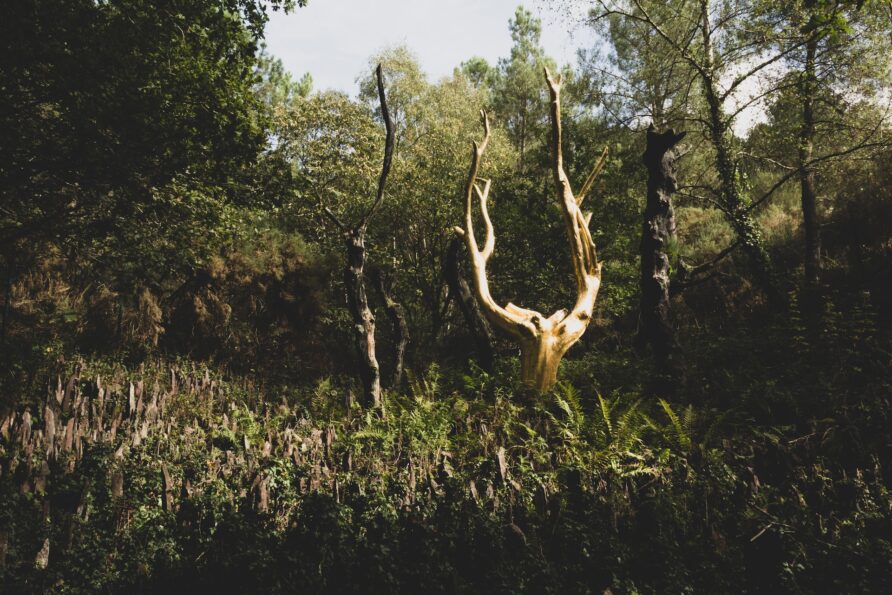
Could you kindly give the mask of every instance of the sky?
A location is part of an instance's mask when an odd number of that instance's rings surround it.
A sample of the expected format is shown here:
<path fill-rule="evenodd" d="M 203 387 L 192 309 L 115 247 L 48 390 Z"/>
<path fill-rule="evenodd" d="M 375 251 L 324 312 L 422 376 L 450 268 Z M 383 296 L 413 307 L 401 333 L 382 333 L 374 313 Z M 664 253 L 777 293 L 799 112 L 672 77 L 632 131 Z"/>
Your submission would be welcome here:
<path fill-rule="evenodd" d="M 309 0 L 308 6 L 296 9 L 289 14 L 273 11 L 266 29 L 266 42 L 269 53 L 281 59 L 286 69 L 298 78 L 308 71 L 312 76 L 314 90 L 336 89 L 355 97 L 358 91 L 357 79 L 368 74 L 370 57 L 379 50 L 396 45 L 405 44 L 417 57 L 432 83 L 450 74 L 457 65 L 473 56 L 482 56 L 493 66 L 500 57 L 508 57 L 512 43 L 508 23 L 521 3 L 542 21 L 542 44 L 547 54 L 559 63 L 575 65 L 577 49 L 594 47 L 598 42 L 593 31 L 584 24 L 587 1 L 558 2 L 544 0 L 384 0 Z M 764 105 L 757 103 L 742 112 L 733 124 L 737 135 L 745 136 L 754 124 L 765 119 Z M 763 83 L 755 78 L 748 81 L 730 98 L 728 107 L 733 110 L 740 101 L 758 93 Z"/>
<path fill-rule="evenodd" d="M 415 53 L 431 81 L 450 75 L 455 67 L 472 56 L 482 56 L 494 65 L 499 57 L 508 57 L 512 43 L 507 23 L 520 3 L 516 0 L 310 0 L 307 7 L 297 9 L 291 13 L 273 12 L 266 29 L 266 42 L 269 53 L 280 58 L 286 68 L 298 77 L 307 71 L 312 75 L 315 90 L 336 89 L 355 96 L 357 89 L 356 78 L 365 74 L 370 56 L 385 47 L 404 44 Z M 541 0 L 529 0 L 523 4 L 543 21 L 542 45 L 547 53 L 560 64 L 575 64 L 576 49 L 595 44 L 592 32 L 580 23 L 585 13 L 582 8 L 560 14 Z"/>

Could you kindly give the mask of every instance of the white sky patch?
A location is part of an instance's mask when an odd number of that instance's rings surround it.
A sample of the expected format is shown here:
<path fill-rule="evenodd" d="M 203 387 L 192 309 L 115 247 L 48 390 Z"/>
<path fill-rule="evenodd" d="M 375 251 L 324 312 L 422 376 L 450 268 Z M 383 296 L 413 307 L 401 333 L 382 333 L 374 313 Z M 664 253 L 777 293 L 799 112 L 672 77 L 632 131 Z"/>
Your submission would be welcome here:
<path fill-rule="evenodd" d="M 494 65 L 499 57 L 508 57 L 512 43 L 507 23 L 520 3 L 516 0 L 310 0 L 308 6 L 286 15 L 281 12 L 273 12 L 266 30 L 268 51 L 282 60 L 286 68 L 298 77 L 308 71 L 314 79 L 314 89 L 336 89 L 353 95 L 357 91 L 356 78 L 366 74 L 369 57 L 385 47 L 404 44 L 417 55 L 423 70 L 434 80 L 451 75 L 454 68 L 472 56 L 481 56 Z M 542 44 L 547 54 L 561 64 L 575 64 L 576 49 L 593 44 L 595 34 L 578 24 L 584 14 L 583 8 L 564 9 L 560 14 L 547 9 L 545 2 L 526 2 L 527 8 L 543 22 Z"/>
<path fill-rule="evenodd" d="M 769 101 L 775 98 L 774 94 L 770 93 L 766 96 L 756 99 L 760 95 L 764 94 L 776 85 L 778 81 L 788 72 L 788 67 L 783 60 L 778 60 L 755 73 L 742 82 L 728 98 L 725 103 L 725 112 L 730 114 L 739 109 L 745 104 L 749 103 L 737 116 L 732 125 L 734 133 L 740 137 L 746 137 L 755 125 L 766 122 L 768 118 L 767 110 Z M 759 55 L 737 64 L 722 76 L 719 85 L 722 90 L 726 89 L 732 82 L 734 78 L 751 70 L 771 57 L 767 55 Z"/>

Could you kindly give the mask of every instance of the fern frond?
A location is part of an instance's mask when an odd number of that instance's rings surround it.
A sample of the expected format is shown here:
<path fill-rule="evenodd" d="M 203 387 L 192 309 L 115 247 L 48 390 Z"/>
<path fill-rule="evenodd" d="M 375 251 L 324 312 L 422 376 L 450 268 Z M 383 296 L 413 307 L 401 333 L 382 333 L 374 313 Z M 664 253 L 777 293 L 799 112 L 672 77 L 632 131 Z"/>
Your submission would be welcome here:
<path fill-rule="evenodd" d="M 692 404 L 689 404 L 684 412 L 683 423 L 684 432 L 688 439 L 692 440 L 695 434 L 697 420 L 697 416 Z"/>
<path fill-rule="evenodd" d="M 677 414 L 666 400 L 661 398 L 658 402 L 669 419 L 676 444 L 683 449 L 688 449 L 690 446 L 690 439 L 685 430 L 684 424 Z"/>
<path fill-rule="evenodd" d="M 379 440 L 383 442 L 387 442 L 392 438 L 389 432 L 382 428 L 364 428 L 355 432 L 354 432 L 352 438 L 360 440 Z"/>
<path fill-rule="evenodd" d="M 702 439 L 701 443 L 705 448 L 711 443 L 717 431 L 732 412 L 732 410 L 727 410 L 714 418 L 710 423 Z"/>
<path fill-rule="evenodd" d="M 640 399 L 633 403 L 630 407 L 619 416 L 616 425 L 616 430 L 617 440 L 621 442 L 624 447 L 641 439 L 641 434 L 647 422 L 642 419 L 638 411 Z"/>
<path fill-rule="evenodd" d="M 560 409 L 566 414 L 568 418 L 573 418 L 573 412 L 568 402 L 562 398 L 558 395 L 555 395 L 555 400 L 558 407 Z"/>
<path fill-rule="evenodd" d="M 614 432 L 613 423 L 611 417 L 611 410 L 612 408 L 603 397 L 599 393 L 598 399 L 603 422 L 607 430 L 609 439 L 612 439 Z"/>

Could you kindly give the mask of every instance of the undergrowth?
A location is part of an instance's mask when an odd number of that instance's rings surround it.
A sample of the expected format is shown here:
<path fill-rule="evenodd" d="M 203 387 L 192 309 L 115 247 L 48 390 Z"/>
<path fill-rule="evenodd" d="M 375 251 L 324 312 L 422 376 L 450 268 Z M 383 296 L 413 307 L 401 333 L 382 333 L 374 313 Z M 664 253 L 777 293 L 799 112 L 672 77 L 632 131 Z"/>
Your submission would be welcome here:
<path fill-rule="evenodd" d="M 533 398 L 501 378 L 477 372 L 456 383 L 435 367 L 412 379 L 405 394 L 388 393 L 382 412 L 363 411 L 344 390 L 325 380 L 307 394 L 270 394 L 189 363 L 159 364 L 137 372 L 83 361 L 51 385 L 45 399 L 32 400 L 0 421 L 0 548 L 3 583 L 14 592 L 197 592 L 396 592 L 762 592 L 881 591 L 890 584 L 890 495 L 879 456 L 869 455 L 848 467 L 798 429 L 743 423 L 740 416 L 631 393 L 602 394 L 564 382 L 547 397 Z"/>

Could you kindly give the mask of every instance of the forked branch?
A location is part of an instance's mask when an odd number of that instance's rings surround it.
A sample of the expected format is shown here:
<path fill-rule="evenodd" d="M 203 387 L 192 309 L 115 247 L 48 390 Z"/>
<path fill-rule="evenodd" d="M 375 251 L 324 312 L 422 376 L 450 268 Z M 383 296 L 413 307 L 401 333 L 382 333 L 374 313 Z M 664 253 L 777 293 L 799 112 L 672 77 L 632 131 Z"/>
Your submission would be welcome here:
<path fill-rule="evenodd" d="M 485 137 L 479 144 L 474 142 L 470 169 L 465 187 L 465 228 L 455 228 L 457 234 L 463 238 L 470 256 L 477 299 L 486 318 L 495 326 L 512 336 L 519 343 L 522 353 L 521 372 L 523 381 L 542 393 L 550 389 L 556 380 L 557 367 L 564 354 L 583 334 L 591 318 L 598 290 L 600 286 L 601 266 L 598 262 L 594 244 L 588 225 L 592 213 L 582 214 L 580 204 L 605 165 L 608 152 L 606 148 L 585 182 L 578 198 L 573 193 L 563 166 L 561 143 L 560 100 L 560 80 L 553 77 L 546 68 L 545 77 L 551 96 L 553 176 L 567 231 L 577 288 L 577 299 L 572 311 L 558 310 L 547 318 L 535 311 L 522 308 L 510 303 L 503 307 L 496 303 L 489 290 L 486 267 L 495 247 L 495 236 L 488 210 L 490 180 L 482 180 L 483 188 L 478 185 L 478 175 L 483 154 L 491 138 L 490 122 L 485 111 L 481 113 Z M 479 201 L 486 234 L 482 251 L 474 233 L 473 213 L 475 194 Z"/>
<path fill-rule="evenodd" d="M 578 316 L 584 313 L 587 308 L 590 316 L 589 300 L 593 308 L 594 296 L 588 296 L 592 291 L 592 278 L 600 278 L 600 266 L 597 260 L 594 242 L 588 228 L 591 213 L 583 214 L 579 208 L 586 193 L 593 184 L 605 163 L 608 151 L 606 147 L 601 158 L 584 184 L 579 199 L 575 198 L 570 183 L 563 166 L 562 145 L 562 133 L 560 109 L 560 76 L 554 78 L 546 67 L 545 77 L 550 93 L 550 107 L 552 126 L 553 175 L 559 202 L 563 211 L 578 290 L 577 303 L 573 313 Z"/>
<path fill-rule="evenodd" d="M 384 157 L 375 199 L 368 210 L 355 226 L 349 227 L 325 205 L 322 212 L 343 232 L 348 260 L 344 270 L 344 281 L 347 292 L 347 303 L 351 314 L 365 401 L 369 406 L 380 407 L 381 401 L 380 367 L 377 359 L 375 339 L 375 318 L 368 302 L 365 279 L 366 252 L 365 235 L 369 221 L 383 201 L 386 181 L 391 167 L 394 148 L 394 131 L 386 101 L 382 67 L 379 63 L 375 71 L 382 116 L 386 131 Z M 394 383 L 398 383 L 401 376 L 402 355 L 408 335 L 401 313 L 392 309 L 388 302 L 388 314 L 394 317 L 400 339 L 396 353 L 397 364 Z"/>
<path fill-rule="evenodd" d="M 485 111 L 480 111 L 484 129 L 484 139 L 479 143 L 473 142 L 471 166 L 465 188 L 465 229 L 455 227 L 456 232 L 463 237 L 470 256 L 472 273 L 477 297 L 488 320 L 494 325 L 513 336 L 518 337 L 531 334 L 533 330 L 527 323 L 497 304 L 491 296 L 486 275 L 486 265 L 494 250 L 495 244 L 494 231 L 488 211 L 488 199 L 491 181 L 485 179 L 483 190 L 477 184 L 478 174 L 483 154 L 491 138 L 491 130 L 488 116 Z M 473 208 L 475 193 L 479 200 L 486 233 L 483 251 L 479 249 L 473 225 Z"/>

